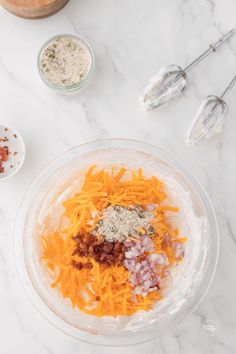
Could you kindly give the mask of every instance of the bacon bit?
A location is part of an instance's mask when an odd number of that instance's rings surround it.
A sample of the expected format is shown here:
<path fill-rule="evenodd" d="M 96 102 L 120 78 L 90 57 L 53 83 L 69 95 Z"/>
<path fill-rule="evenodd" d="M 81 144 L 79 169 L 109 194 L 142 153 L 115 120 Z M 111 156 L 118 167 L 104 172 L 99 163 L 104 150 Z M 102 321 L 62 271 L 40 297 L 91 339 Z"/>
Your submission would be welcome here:
<path fill-rule="evenodd" d="M 8 142 L 10 140 L 6 137 L 2 137 L 4 138 L 0 138 L 0 142 Z"/>
<path fill-rule="evenodd" d="M 75 262 L 73 259 L 72 263 L 73 267 L 79 270 L 81 270 L 83 268 L 82 263 L 83 262 Z"/>
<path fill-rule="evenodd" d="M 4 171 L 3 162 L 6 162 L 8 160 L 9 156 L 9 150 L 7 146 L 2 146 L 4 147 L 0 147 L 0 173 L 3 173 Z"/>
<path fill-rule="evenodd" d="M 83 263 L 81 262 L 77 262 L 73 260 L 72 263 L 73 267 L 74 267 L 79 270 L 86 269 L 92 269 L 93 267 L 92 263 L 90 262 Z"/>
<path fill-rule="evenodd" d="M 86 262 L 88 263 L 83 263 L 83 268 L 86 269 L 92 269 L 93 267 L 92 263 L 90 262 Z"/>
<path fill-rule="evenodd" d="M 9 150 L 7 146 L 3 146 L 5 147 L 0 147 L 0 159 L 3 161 L 7 161 L 8 159 L 9 154 Z"/>
<path fill-rule="evenodd" d="M 84 235 L 79 235 L 73 238 L 76 242 L 75 250 L 73 251 L 72 256 L 77 255 L 81 257 L 93 257 L 98 263 L 110 266 L 114 264 L 120 265 L 123 264 L 124 257 L 125 251 L 125 246 L 118 242 L 109 242 L 91 235 L 89 233 Z"/>

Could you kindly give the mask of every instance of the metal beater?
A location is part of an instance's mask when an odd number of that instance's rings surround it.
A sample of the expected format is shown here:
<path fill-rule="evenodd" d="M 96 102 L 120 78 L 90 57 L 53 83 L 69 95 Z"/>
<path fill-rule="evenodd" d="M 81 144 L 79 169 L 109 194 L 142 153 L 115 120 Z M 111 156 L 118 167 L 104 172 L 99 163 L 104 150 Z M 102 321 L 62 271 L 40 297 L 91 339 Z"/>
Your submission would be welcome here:
<path fill-rule="evenodd" d="M 211 137 L 216 134 L 220 133 L 226 120 L 226 115 L 228 108 L 225 99 L 232 89 L 236 83 L 236 74 L 219 97 L 212 95 L 206 97 L 202 102 L 188 130 L 186 137 L 186 142 L 191 145 L 197 144 Z"/>
<path fill-rule="evenodd" d="M 166 103 L 182 94 L 187 84 L 187 76 L 190 71 L 194 68 L 211 53 L 217 51 L 215 50 L 219 47 L 235 33 L 236 29 L 234 28 L 226 34 L 214 44 L 212 45 L 197 58 L 184 69 L 177 65 L 168 65 L 161 68 L 159 72 L 150 80 L 144 92 L 144 94 L 141 98 L 141 102 L 143 106 L 144 110 L 152 110 Z"/>

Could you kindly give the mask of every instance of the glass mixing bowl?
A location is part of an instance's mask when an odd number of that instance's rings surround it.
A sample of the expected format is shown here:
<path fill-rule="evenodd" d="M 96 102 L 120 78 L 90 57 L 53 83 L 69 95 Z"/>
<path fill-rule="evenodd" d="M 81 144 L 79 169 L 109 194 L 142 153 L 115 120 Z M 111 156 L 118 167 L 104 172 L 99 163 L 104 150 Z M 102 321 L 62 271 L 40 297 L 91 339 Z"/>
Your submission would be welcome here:
<path fill-rule="evenodd" d="M 48 321 L 61 330 L 75 338 L 91 343 L 112 346 L 136 344 L 150 340 L 167 331 L 195 309 L 203 298 L 211 282 L 216 266 L 218 254 L 218 231 L 214 211 L 207 195 L 200 185 L 185 168 L 166 152 L 156 147 L 132 140 L 111 139 L 97 141 L 78 146 L 65 153 L 49 164 L 35 179 L 24 196 L 18 215 L 15 227 L 14 248 L 16 266 L 20 279 L 27 294 L 34 306 Z M 51 220 L 50 226 L 52 230 L 60 221 L 60 215 L 64 212 L 61 203 L 68 195 L 72 195 L 79 188 L 85 172 L 93 163 L 108 170 L 111 166 L 120 167 L 137 168 L 141 167 L 146 175 L 155 175 L 163 180 L 173 205 L 179 206 L 181 210 L 178 216 L 173 220 L 183 234 L 189 238 L 186 244 L 184 261 L 173 271 L 171 287 L 166 293 L 164 298 L 156 303 L 153 310 L 137 313 L 129 317 L 113 318 L 107 317 L 97 318 L 86 314 L 77 309 L 73 309 L 69 302 L 64 300 L 56 290 L 51 288 L 49 275 L 40 262 L 41 245 L 39 236 L 42 232 L 45 219 Z"/>

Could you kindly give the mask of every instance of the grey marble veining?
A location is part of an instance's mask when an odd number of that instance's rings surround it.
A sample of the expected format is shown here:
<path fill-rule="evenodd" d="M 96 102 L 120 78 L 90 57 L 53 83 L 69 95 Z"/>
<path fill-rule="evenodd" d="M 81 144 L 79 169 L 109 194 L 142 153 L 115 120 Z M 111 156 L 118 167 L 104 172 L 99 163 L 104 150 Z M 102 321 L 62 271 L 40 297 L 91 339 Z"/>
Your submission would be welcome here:
<path fill-rule="evenodd" d="M 234 0 L 147 0 L 119 0 L 71 0 L 62 12 L 48 19 L 36 21 L 27 21 L 13 16 L 0 8 L 0 123 L 15 127 L 21 132 L 26 142 L 27 154 L 25 165 L 17 175 L 0 185 L 0 354 L 32 353 L 37 354 L 106 354 L 110 353 L 139 354 L 234 354 L 236 350 L 236 287 L 235 280 L 236 258 L 236 193 L 235 189 L 236 173 L 235 155 L 236 151 L 236 90 L 232 92 L 228 100 L 230 109 L 227 123 L 222 135 L 196 148 L 189 148 L 184 141 L 185 131 L 202 98 L 209 94 L 219 94 L 236 71 L 236 37 L 208 58 L 190 74 L 190 84 L 183 97 L 169 106 L 149 113 L 141 111 L 138 99 L 149 78 L 163 65 L 173 63 L 184 66 L 222 34 L 235 26 L 236 4 Z M 18 206 L 25 190 L 32 179 L 46 163 L 72 146 L 91 140 L 106 137 L 120 137 L 133 138 L 154 144 L 176 154 L 208 190 L 216 211 L 220 229 L 220 256 L 216 274 L 209 292 L 199 307 L 187 318 L 167 335 L 153 342 L 127 348 L 104 348 L 78 342 L 60 332 L 45 321 L 34 309 L 26 297 L 17 279 L 12 254 L 12 231 Z M 64 32 L 81 35 L 93 46 L 96 58 L 96 70 L 94 80 L 82 95 L 68 98 L 54 95 L 47 91 L 41 83 L 37 74 L 36 59 L 40 47 L 49 37 Z M 205 336 L 201 326 L 208 319 L 217 323 L 217 333 L 213 336 Z"/>

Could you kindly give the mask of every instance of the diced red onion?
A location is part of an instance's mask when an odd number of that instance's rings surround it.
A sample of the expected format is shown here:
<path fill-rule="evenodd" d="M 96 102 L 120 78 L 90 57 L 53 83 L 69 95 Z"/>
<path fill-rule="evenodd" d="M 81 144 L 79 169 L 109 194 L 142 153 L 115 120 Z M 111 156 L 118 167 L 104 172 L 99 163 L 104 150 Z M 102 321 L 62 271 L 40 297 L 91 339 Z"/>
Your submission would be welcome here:
<path fill-rule="evenodd" d="M 147 260 L 142 260 L 142 263 L 141 261 L 142 266 L 146 266 L 148 264 Z"/>
<path fill-rule="evenodd" d="M 137 250 L 141 250 L 142 248 L 141 243 L 139 242 L 137 242 L 135 246 L 135 247 Z"/>
<path fill-rule="evenodd" d="M 158 289 L 156 285 L 155 287 L 153 287 L 149 288 L 149 292 L 152 292 Z"/>
<path fill-rule="evenodd" d="M 132 247 L 130 250 L 125 252 L 125 257 L 128 258 L 134 258 L 140 255 L 140 254 L 136 249 Z"/>
<path fill-rule="evenodd" d="M 124 265 L 127 269 L 131 270 L 134 269 L 134 268 L 136 264 L 136 263 L 135 259 L 125 259 L 124 261 Z"/>
<path fill-rule="evenodd" d="M 137 280 L 136 275 L 135 273 L 131 273 L 130 278 L 129 278 L 132 285 L 136 285 L 137 284 Z"/>
<path fill-rule="evenodd" d="M 143 284 L 144 289 L 148 290 L 152 284 L 153 283 L 149 280 L 145 280 Z"/>
<path fill-rule="evenodd" d="M 151 274 L 147 272 L 148 273 L 143 274 L 142 279 L 144 281 L 149 280 L 151 276 Z"/>
<path fill-rule="evenodd" d="M 134 266 L 134 270 L 136 273 L 139 272 L 142 268 L 142 264 L 140 263 L 136 263 L 135 268 Z"/>
<path fill-rule="evenodd" d="M 139 295 L 142 293 L 142 287 L 140 286 L 136 286 L 134 289 L 133 293 Z"/>
<path fill-rule="evenodd" d="M 160 278 L 157 275 L 157 267 L 164 265 L 166 261 L 166 257 L 161 253 L 157 254 L 152 253 L 143 260 L 141 261 L 138 260 L 138 256 L 139 256 L 146 252 L 154 252 L 154 244 L 152 240 L 147 236 L 142 236 L 139 241 L 140 242 L 129 241 L 125 243 L 126 249 L 125 255 L 124 266 L 129 270 L 130 274 L 130 282 L 134 288 L 132 293 L 135 295 L 139 295 L 146 296 L 150 292 L 160 288 L 159 283 Z"/>
<path fill-rule="evenodd" d="M 159 254 L 153 254 L 155 253 L 151 254 L 148 256 L 148 259 L 152 262 L 157 262 L 159 259 Z"/>
<path fill-rule="evenodd" d="M 160 254 L 156 254 L 152 253 L 154 254 L 150 254 L 148 257 L 151 262 L 156 263 L 160 265 L 164 265 L 166 263 L 166 259 L 165 255 L 158 253 Z"/>
<path fill-rule="evenodd" d="M 148 237 L 144 237 L 141 242 L 142 246 L 146 248 L 146 250 L 151 251 L 155 250 L 154 249 L 154 245 L 152 240 Z"/>

